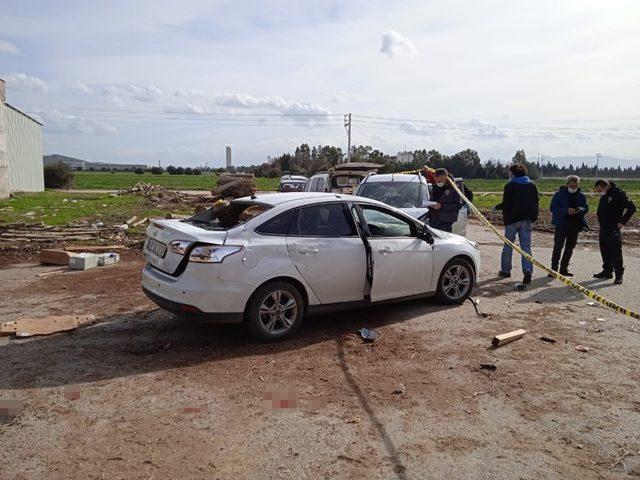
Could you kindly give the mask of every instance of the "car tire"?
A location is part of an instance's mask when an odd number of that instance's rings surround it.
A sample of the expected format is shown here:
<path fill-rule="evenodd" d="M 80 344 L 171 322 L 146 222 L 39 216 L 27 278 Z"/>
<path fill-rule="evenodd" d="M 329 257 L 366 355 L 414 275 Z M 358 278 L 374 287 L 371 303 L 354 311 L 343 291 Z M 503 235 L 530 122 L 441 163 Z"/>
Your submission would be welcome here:
<path fill-rule="evenodd" d="M 462 258 L 454 258 L 447 263 L 440 274 L 437 286 L 436 297 L 441 304 L 452 305 L 462 304 L 472 293 L 475 283 L 475 279 L 474 270 L 470 262 Z"/>
<path fill-rule="evenodd" d="M 276 281 L 262 286 L 256 290 L 249 300 L 245 312 L 245 325 L 252 337 L 261 342 L 271 342 L 280 340 L 293 334 L 300 326 L 304 313 L 304 300 L 298 289 L 290 283 L 282 281 Z"/>

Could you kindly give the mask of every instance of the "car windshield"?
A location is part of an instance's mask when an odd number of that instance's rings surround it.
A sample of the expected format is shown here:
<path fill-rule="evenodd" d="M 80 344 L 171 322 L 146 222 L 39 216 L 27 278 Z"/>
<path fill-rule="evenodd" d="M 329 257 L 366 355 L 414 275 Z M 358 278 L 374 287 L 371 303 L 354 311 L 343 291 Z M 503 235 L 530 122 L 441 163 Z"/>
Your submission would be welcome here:
<path fill-rule="evenodd" d="M 266 211 L 271 207 L 265 204 L 254 202 L 241 202 L 233 201 L 231 202 L 223 201 L 204 211 L 184 221 L 184 222 L 210 230 L 228 230 L 242 224 Z"/>
<path fill-rule="evenodd" d="M 420 207 L 422 204 L 424 188 L 420 182 L 413 182 L 388 181 L 390 182 L 366 182 L 359 188 L 358 195 L 360 196 L 377 200 L 397 208 L 411 208 Z"/>

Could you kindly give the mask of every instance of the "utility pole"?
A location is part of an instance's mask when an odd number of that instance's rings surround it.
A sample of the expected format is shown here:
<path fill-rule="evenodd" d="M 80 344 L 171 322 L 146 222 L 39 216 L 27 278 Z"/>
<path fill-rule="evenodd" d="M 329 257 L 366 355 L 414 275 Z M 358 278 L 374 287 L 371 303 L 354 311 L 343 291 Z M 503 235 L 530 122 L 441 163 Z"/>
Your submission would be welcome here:
<path fill-rule="evenodd" d="M 347 162 L 348 163 L 350 162 L 351 156 L 351 113 L 349 113 L 344 115 L 344 126 L 347 132 L 348 140 Z"/>
<path fill-rule="evenodd" d="M 599 162 L 602 156 L 602 154 L 600 153 L 596 153 L 596 166 L 595 175 L 595 179 L 598 180 L 598 174 L 599 166 Z"/>

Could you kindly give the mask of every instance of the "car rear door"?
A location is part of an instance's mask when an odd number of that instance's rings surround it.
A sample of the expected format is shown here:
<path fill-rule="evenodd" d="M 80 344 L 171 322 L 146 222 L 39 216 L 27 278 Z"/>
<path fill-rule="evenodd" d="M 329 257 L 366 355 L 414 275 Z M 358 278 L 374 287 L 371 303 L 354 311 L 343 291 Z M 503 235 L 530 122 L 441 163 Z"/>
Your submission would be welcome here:
<path fill-rule="evenodd" d="M 321 302 L 325 304 L 363 300 L 366 283 L 366 252 L 362 240 L 358 234 L 352 217 L 345 202 L 333 202 L 313 205 L 297 209 L 292 219 L 287 237 L 287 245 L 290 257 L 295 266 Z"/>
<path fill-rule="evenodd" d="M 426 293 L 434 290 L 432 278 L 433 270 L 434 251 L 430 244 L 418 238 L 418 228 L 416 224 L 393 211 L 383 207 L 364 204 L 359 205 L 370 235 L 368 239 L 373 260 L 373 279 L 370 295 L 372 302 Z"/>

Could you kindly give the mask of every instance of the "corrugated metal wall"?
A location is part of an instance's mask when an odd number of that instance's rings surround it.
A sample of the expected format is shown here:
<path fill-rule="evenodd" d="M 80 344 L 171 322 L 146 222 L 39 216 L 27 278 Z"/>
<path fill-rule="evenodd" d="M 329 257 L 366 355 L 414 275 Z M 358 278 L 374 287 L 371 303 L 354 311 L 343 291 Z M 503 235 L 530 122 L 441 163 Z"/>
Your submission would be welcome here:
<path fill-rule="evenodd" d="M 33 120 L 6 105 L 5 110 L 7 125 L 7 146 L 9 179 L 10 191 L 15 192 L 19 191 L 32 192 L 44 191 L 42 144 L 42 127 Z"/>

